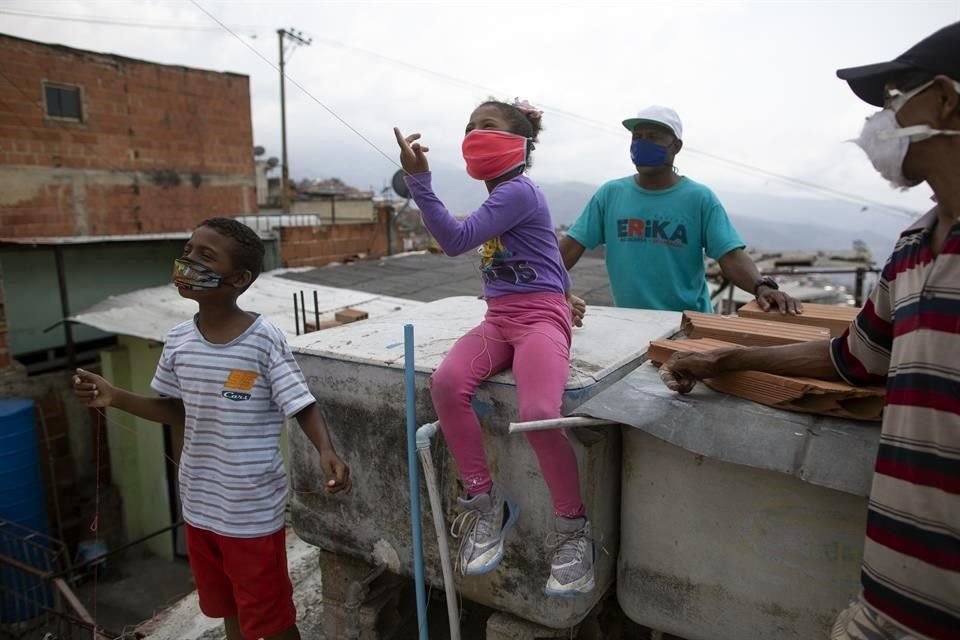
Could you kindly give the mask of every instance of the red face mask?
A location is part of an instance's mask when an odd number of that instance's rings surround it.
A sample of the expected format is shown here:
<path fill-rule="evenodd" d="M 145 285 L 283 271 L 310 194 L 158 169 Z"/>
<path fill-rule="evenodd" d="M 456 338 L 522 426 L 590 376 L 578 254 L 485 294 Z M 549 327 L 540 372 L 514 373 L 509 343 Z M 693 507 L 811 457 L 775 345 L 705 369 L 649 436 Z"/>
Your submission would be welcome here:
<path fill-rule="evenodd" d="M 527 137 L 501 131 L 475 129 L 466 135 L 462 144 L 462 151 L 466 164 L 467 173 L 476 180 L 492 180 L 526 164 Z"/>

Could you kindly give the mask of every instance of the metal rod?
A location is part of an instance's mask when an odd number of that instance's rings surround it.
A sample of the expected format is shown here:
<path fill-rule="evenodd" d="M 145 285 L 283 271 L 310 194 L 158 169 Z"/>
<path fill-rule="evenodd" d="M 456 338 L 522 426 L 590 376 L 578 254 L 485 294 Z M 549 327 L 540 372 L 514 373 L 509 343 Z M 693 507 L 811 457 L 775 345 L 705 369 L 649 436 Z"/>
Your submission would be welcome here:
<path fill-rule="evenodd" d="M 26 573 L 41 579 L 49 579 L 57 575 L 48 571 L 41 570 L 31 565 L 27 564 L 8 556 L 0 555 L 0 565 L 7 565 L 21 572 Z"/>
<path fill-rule="evenodd" d="M 882 269 L 861 267 L 848 269 L 844 268 L 832 269 L 820 268 L 822 269 L 803 267 L 799 267 L 796 269 L 783 269 L 767 270 L 761 271 L 761 275 L 767 275 L 771 276 L 782 275 L 827 275 L 850 274 L 855 274 L 859 272 L 879 274 Z"/>
<path fill-rule="evenodd" d="M 509 423 L 509 434 L 525 432 L 565 428 L 607 426 L 613 426 L 621 424 L 620 423 L 608 420 L 584 417 L 563 417 L 554 419 L 513 423 Z"/>
<path fill-rule="evenodd" d="M 108 558 L 147 541 L 148 540 L 178 528 L 184 524 L 183 520 L 179 520 L 172 524 L 110 550 L 106 553 L 101 554 L 69 569 L 60 572 L 52 575 L 61 576 L 82 570 L 89 566 L 102 562 Z"/>
<path fill-rule="evenodd" d="M 307 334 L 306 310 L 304 298 L 304 293 L 302 289 L 300 292 L 300 303 L 302 322 L 303 332 Z"/>
<path fill-rule="evenodd" d="M 416 397 L 414 356 L 414 328 L 411 323 L 404 326 L 406 419 L 407 453 L 410 499 L 410 509 L 413 543 L 413 554 L 418 624 L 420 640 L 428 640 L 425 577 L 421 524 L 419 473 L 416 452 Z"/>
<path fill-rule="evenodd" d="M 862 305 L 863 303 L 864 284 L 865 272 L 863 269 L 858 269 L 856 273 L 855 288 L 855 302 L 858 307 Z"/>
<path fill-rule="evenodd" d="M 283 29 L 277 30 L 279 41 L 279 62 L 280 84 L 281 110 L 282 151 L 281 178 L 281 205 L 283 213 L 290 213 L 290 208 L 289 195 L 288 191 L 289 173 L 287 147 L 287 138 L 285 104 L 284 39 L 287 32 Z"/>
<path fill-rule="evenodd" d="M 58 282 L 62 316 L 65 320 L 70 317 L 68 293 L 62 249 L 60 246 L 54 246 L 54 253 Z M 76 352 L 71 323 L 65 321 L 62 323 L 66 342 L 66 353 L 68 365 L 71 371 L 76 368 Z"/>
<path fill-rule="evenodd" d="M 298 298 L 296 293 L 293 293 L 294 306 L 295 326 L 295 331 L 297 336 L 301 335 L 300 334 L 300 316 L 298 304 L 299 304 Z"/>
<path fill-rule="evenodd" d="M 318 293 L 316 289 L 313 292 L 314 309 L 315 323 L 316 323 L 315 330 L 319 330 L 320 326 L 320 316 L 318 300 Z"/>
<path fill-rule="evenodd" d="M 416 432 L 416 444 L 424 472 L 439 550 L 450 632 L 450 640 L 460 640 L 460 614 L 447 534 L 447 529 L 443 514 L 441 499 L 431 452 L 431 439 L 438 429 L 438 421 L 421 426 Z"/>

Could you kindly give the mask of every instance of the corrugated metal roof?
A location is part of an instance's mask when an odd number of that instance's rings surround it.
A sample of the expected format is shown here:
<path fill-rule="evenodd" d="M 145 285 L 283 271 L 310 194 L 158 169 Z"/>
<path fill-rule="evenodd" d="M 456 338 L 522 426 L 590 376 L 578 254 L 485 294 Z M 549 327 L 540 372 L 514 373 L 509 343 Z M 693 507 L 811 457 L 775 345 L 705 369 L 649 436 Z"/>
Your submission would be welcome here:
<path fill-rule="evenodd" d="M 240 305 L 246 310 L 262 314 L 290 337 L 296 335 L 295 327 L 293 297 L 303 291 L 308 310 L 307 318 L 311 323 L 315 318 L 312 292 L 317 291 L 320 321 L 333 320 L 335 312 L 347 308 L 354 308 L 367 312 L 372 319 L 421 305 L 419 302 L 364 292 L 310 284 L 291 280 L 282 276 L 296 270 L 276 270 L 262 274 L 239 300 Z M 102 302 L 71 317 L 72 321 L 94 327 L 105 332 L 163 341 L 167 332 L 176 325 L 192 318 L 197 311 L 197 303 L 181 297 L 172 284 L 110 297 Z"/>

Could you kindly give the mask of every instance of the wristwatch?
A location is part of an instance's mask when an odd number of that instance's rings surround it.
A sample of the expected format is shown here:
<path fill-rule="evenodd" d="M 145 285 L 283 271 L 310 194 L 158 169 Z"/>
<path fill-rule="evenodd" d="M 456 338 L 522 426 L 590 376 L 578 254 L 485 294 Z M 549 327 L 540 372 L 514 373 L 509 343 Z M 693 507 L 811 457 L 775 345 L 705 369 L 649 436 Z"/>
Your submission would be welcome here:
<path fill-rule="evenodd" d="M 753 293 L 755 297 L 758 295 L 758 291 L 761 286 L 765 286 L 774 290 L 779 290 L 779 285 L 772 277 L 768 276 L 763 276 L 756 282 L 753 289 Z"/>

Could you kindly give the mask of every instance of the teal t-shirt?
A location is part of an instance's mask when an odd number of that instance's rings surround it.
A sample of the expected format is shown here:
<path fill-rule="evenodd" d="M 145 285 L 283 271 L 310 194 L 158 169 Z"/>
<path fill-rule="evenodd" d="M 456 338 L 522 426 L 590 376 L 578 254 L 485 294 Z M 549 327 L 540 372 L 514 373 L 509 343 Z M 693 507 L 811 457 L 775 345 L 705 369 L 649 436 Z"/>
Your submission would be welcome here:
<path fill-rule="evenodd" d="M 607 182 L 598 190 L 567 235 L 589 249 L 606 244 L 606 263 L 614 300 L 618 307 L 679 311 L 688 310 L 713 311 L 705 277 L 704 254 L 716 260 L 730 251 L 745 246 L 716 195 L 707 187 L 685 177 L 676 185 L 666 190 L 653 191 L 640 188 L 632 176 Z"/>

